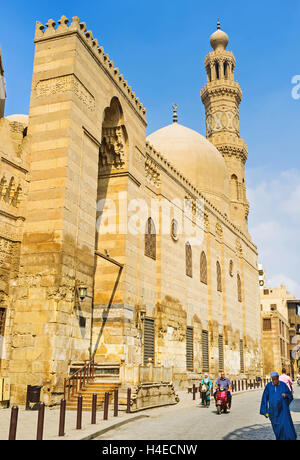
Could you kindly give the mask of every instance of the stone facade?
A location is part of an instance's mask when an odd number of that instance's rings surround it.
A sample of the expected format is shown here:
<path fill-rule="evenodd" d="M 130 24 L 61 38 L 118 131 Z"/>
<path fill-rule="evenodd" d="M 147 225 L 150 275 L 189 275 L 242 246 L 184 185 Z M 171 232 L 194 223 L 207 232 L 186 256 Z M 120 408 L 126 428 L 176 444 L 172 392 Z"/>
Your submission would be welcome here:
<path fill-rule="evenodd" d="M 288 302 L 295 297 L 289 293 L 284 285 L 279 288 L 270 288 L 265 285 L 261 290 L 260 300 L 261 302 L 262 340 L 263 359 L 264 369 L 264 375 L 269 377 L 270 373 L 276 371 L 281 373 L 282 368 L 286 368 L 287 372 L 291 372 L 290 348 L 291 346 L 289 324 Z"/>
<path fill-rule="evenodd" d="M 294 299 L 287 301 L 288 314 L 289 324 L 289 333 L 290 339 L 289 348 L 289 352 L 291 363 L 291 374 L 294 379 L 300 372 L 300 300 Z"/>
<path fill-rule="evenodd" d="M 207 368 L 214 377 L 222 366 L 228 375 L 252 378 L 262 374 L 257 248 L 252 242 L 247 229 L 244 172 L 246 146 L 239 138 L 237 128 L 225 138 L 208 136 L 221 152 L 229 169 L 228 181 L 233 173 L 237 175 L 240 192 L 236 200 L 232 194 L 229 208 L 213 198 L 213 189 L 208 195 L 162 153 L 146 141 L 146 111 L 124 78 L 83 22 L 75 16 L 71 23 L 63 16 L 57 25 L 50 19 L 46 25 L 36 24 L 35 53 L 29 119 L 25 122 L 2 118 L 0 122 L 1 163 L 0 176 L 0 304 L 6 311 L 5 329 L 1 356 L 1 375 L 11 377 L 11 403 L 24 403 L 27 384 L 43 386 L 43 401 L 52 405 L 62 393 L 64 380 L 72 364 L 93 358 L 100 363 L 143 364 L 144 358 L 147 320 L 154 320 L 154 338 L 153 361 L 167 367 L 173 367 L 174 383 L 183 385 Z M 215 86 L 226 86 L 232 113 L 228 119 L 235 127 L 239 100 L 237 84 L 231 79 L 229 83 L 220 80 Z M 192 232 L 176 232 L 177 225 L 199 233 L 198 244 L 191 244 L 189 272 L 186 267 L 187 247 Z M 192 369 L 187 370 L 187 328 L 192 329 Z M 207 119 L 214 104 L 218 105 L 217 96 L 207 90 Z M 202 280 L 200 261 L 204 252 L 206 261 L 206 281 Z M 208 334 L 208 366 L 204 362 L 204 332 Z M 86 286 L 88 294 L 82 302 L 78 296 L 78 286 Z M 150 217 L 155 234 L 147 236 L 145 229 Z M 165 217 L 169 212 L 172 223 L 163 232 Z"/>

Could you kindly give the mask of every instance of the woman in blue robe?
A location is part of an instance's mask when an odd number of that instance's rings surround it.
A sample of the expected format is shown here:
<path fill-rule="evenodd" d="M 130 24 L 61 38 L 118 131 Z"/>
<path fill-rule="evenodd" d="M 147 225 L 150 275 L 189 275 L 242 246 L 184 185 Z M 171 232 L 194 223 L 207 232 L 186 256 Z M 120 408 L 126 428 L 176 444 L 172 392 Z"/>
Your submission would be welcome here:
<path fill-rule="evenodd" d="M 279 381 L 279 375 L 276 373 L 271 373 L 272 382 L 268 383 L 263 394 L 260 411 L 260 414 L 265 416 L 270 419 L 274 433 L 276 437 L 276 440 L 296 440 L 297 436 L 290 412 L 289 406 L 293 399 L 292 393 L 284 382 Z"/>

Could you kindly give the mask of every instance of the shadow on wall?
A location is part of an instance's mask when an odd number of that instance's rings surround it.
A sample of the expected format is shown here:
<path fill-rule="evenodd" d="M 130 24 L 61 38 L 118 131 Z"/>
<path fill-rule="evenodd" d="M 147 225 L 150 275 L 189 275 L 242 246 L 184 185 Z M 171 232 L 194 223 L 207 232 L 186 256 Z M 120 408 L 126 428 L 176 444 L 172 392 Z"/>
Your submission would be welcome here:
<path fill-rule="evenodd" d="M 267 441 L 271 440 L 275 440 L 275 436 L 272 429 L 271 423 L 269 423 L 262 425 L 258 424 L 238 429 L 228 434 L 223 440 L 263 440 Z M 300 423 L 295 424 L 295 429 L 299 440 L 300 438 Z"/>

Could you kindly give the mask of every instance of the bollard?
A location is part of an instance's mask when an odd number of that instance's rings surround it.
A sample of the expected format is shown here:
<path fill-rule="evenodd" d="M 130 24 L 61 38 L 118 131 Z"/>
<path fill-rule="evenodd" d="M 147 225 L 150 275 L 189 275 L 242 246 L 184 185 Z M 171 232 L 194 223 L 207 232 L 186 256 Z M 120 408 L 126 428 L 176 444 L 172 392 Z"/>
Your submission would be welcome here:
<path fill-rule="evenodd" d="M 81 430 L 82 428 L 82 406 L 83 398 L 81 394 L 80 396 L 78 396 L 77 413 L 77 421 L 76 428 L 77 430 Z"/>
<path fill-rule="evenodd" d="M 8 440 L 16 440 L 16 436 L 18 417 L 18 413 L 19 409 L 17 406 L 13 406 L 11 412 L 10 427 L 9 432 L 9 436 Z"/>
<path fill-rule="evenodd" d="M 114 417 L 118 417 L 118 390 L 117 387 L 114 391 Z"/>
<path fill-rule="evenodd" d="M 131 411 L 131 388 L 128 388 L 127 395 L 127 411 L 126 411 L 128 415 Z"/>
<path fill-rule="evenodd" d="M 39 405 L 38 417 L 37 430 L 37 435 L 36 440 L 40 441 L 43 440 L 44 421 L 45 405 L 42 401 Z"/>
<path fill-rule="evenodd" d="M 104 408 L 104 418 L 102 419 L 107 420 L 108 420 L 109 403 L 109 398 L 110 394 L 107 392 L 106 394 L 105 392 Z"/>
<path fill-rule="evenodd" d="M 92 411 L 91 424 L 94 425 L 96 424 L 96 420 L 97 406 L 97 394 L 93 394 L 92 403 Z"/>
<path fill-rule="evenodd" d="M 241 389 L 241 383 L 239 379 L 238 384 L 238 391 L 242 390 Z"/>
<path fill-rule="evenodd" d="M 66 400 L 64 399 L 61 400 L 60 409 L 60 413 L 59 428 L 59 432 L 58 436 L 62 438 L 65 434 L 65 422 L 66 404 Z"/>
<path fill-rule="evenodd" d="M 193 401 L 197 400 L 196 399 L 196 387 L 194 383 L 193 385 Z"/>

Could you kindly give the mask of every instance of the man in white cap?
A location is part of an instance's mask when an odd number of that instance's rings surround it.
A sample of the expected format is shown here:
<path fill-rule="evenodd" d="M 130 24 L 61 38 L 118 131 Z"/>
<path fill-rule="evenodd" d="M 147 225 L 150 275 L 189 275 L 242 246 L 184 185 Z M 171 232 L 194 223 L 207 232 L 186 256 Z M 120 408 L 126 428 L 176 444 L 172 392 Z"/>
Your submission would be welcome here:
<path fill-rule="evenodd" d="M 289 405 L 293 398 L 292 394 L 287 385 L 283 382 L 279 380 L 279 375 L 276 371 L 271 373 L 272 382 L 268 383 L 263 394 L 260 411 L 260 414 L 271 420 L 273 430 L 277 440 L 296 440 L 297 436 L 290 413 Z"/>

